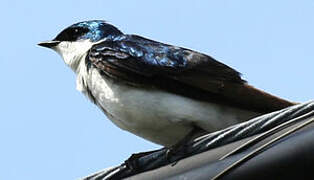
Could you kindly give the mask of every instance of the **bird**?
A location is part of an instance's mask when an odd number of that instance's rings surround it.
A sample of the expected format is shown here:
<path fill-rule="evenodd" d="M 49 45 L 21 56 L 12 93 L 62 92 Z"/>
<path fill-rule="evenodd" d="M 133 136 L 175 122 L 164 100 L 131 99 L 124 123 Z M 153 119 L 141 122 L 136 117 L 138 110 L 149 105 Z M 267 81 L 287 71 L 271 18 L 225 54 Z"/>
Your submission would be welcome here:
<path fill-rule="evenodd" d="M 125 34 L 113 25 L 103 20 L 89 20 L 76 23 L 64 29 L 52 40 L 39 43 L 38 45 L 51 49 L 60 54 L 64 61 L 76 74 L 76 88 L 86 96 L 92 103 L 96 104 L 113 123 L 120 128 L 152 142 L 167 147 L 172 147 L 189 138 L 216 131 L 238 123 L 246 121 L 259 115 L 282 109 L 295 104 L 295 103 L 275 96 L 253 87 L 246 82 L 238 71 L 216 60 L 211 56 L 189 49 L 155 41 L 138 35 Z"/>

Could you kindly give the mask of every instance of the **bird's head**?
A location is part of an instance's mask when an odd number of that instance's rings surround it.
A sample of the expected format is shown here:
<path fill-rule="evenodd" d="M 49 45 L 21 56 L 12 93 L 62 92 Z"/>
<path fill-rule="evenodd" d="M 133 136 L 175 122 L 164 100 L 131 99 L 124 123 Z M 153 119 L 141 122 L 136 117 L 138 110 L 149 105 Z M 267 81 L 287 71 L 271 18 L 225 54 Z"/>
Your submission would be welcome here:
<path fill-rule="evenodd" d="M 49 48 L 53 49 L 61 55 L 65 62 L 67 64 L 74 70 L 76 69 L 78 64 L 78 60 L 82 58 L 91 47 L 94 44 L 104 39 L 109 38 L 113 38 L 117 36 L 124 34 L 115 27 L 101 20 L 92 20 L 90 21 L 85 21 L 74 24 L 68 27 L 61 32 L 52 40 L 39 43 L 38 45 Z"/>

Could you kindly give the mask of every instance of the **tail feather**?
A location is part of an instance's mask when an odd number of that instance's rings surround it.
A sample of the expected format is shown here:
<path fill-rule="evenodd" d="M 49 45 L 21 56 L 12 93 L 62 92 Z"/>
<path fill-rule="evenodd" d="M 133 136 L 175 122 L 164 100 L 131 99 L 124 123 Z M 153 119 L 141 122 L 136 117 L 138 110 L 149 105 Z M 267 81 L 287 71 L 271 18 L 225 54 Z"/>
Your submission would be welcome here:
<path fill-rule="evenodd" d="M 257 89 L 250 85 L 246 84 L 228 84 L 225 86 L 230 86 L 224 88 L 224 92 L 223 93 L 225 97 L 226 97 L 237 104 L 239 104 L 240 108 L 250 109 L 256 112 L 265 113 L 271 112 L 285 108 L 294 105 L 299 103 L 297 103 L 288 101 L 284 99 L 275 96 L 258 89 Z"/>

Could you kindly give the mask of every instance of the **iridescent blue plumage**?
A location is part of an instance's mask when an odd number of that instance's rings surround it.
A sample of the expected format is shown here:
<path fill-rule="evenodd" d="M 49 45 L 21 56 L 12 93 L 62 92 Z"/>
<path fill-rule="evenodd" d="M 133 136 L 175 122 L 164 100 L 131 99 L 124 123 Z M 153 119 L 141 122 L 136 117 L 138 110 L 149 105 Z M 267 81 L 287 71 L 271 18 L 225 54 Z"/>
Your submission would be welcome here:
<path fill-rule="evenodd" d="M 120 35 L 115 38 L 111 40 L 109 39 L 100 44 L 95 46 L 94 51 L 101 51 L 105 49 L 108 51 L 109 48 L 114 51 L 118 53 L 118 52 L 122 52 L 127 54 L 132 57 L 136 58 L 143 63 L 154 66 L 158 66 L 176 68 L 185 67 L 183 66 L 187 65 L 188 59 L 184 56 L 186 49 L 176 47 L 164 44 L 154 41 L 150 40 L 134 35 Z"/>
<path fill-rule="evenodd" d="M 112 38 L 108 38 L 100 43 L 93 46 L 89 54 L 89 58 L 95 60 L 97 59 L 97 62 L 102 61 L 103 64 L 110 63 L 110 64 L 121 68 L 122 66 L 130 71 L 135 71 L 139 73 L 151 76 L 155 74 L 174 73 L 182 72 L 181 76 L 190 71 L 195 71 L 194 76 L 198 75 L 201 80 L 205 78 L 209 81 L 213 80 L 212 83 L 222 83 L 222 81 L 231 81 L 241 83 L 243 82 L 238 72 L 206 55 L 187 49 L 166 44 L 151 40 L 135 35 L 127 35 L 121 34 Z"/>
<path fill-rule="evenodd" d="M 118 35 L 122 34 L 122 32 L 115 27 L 101 20 L 90 20 L 92 21 L 87 21 L 76 23 L 62 31 L 55 39 L 56 40 L 64 41 L 64 40 L 68 41 L 72 41 L 81 40 L 87 39 L 93 42 L 96 42 L 102 39 L 107 38 L 113 38 Z"/>
<path fill-rule="evenodd" d="M 90 39 L 94 42 L 98 41 L 104 38 L 112 38 L 118 35 L 122 34 L 122 32 L 120 31 L 115 27 L 109 24 L 104 21 L 99 20 L 95 20 L 93 21 L 88 21 L 82 22 L 75 24 L 79 27 L 85 27 L 89 28 L 90 31 L 81 38 L 84 39 Z"/>

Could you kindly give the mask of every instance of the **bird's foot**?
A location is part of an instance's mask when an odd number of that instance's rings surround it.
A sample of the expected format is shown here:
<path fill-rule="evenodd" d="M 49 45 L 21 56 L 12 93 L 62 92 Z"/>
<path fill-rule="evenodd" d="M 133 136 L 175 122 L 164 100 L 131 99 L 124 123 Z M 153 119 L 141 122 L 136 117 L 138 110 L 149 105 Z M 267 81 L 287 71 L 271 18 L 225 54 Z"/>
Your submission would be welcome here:
<path fill-rule="evenodd" d="M 177 160 L 173 161 L 172 158 L 178 157 L 182 157 L 186 155 L 187 153 L 186 149 L 187 145 L 186 143 L 178 143 L 180 144 L 175 144 L 175 145 L 168 148 L 166 152 L 166 158 L 168 162 L 171 162 L 171 166 L 172 166 L 176 165 L 178 161 Z"/>
<path fill-rule="evenodd" d="M 155 150 L 155 151 L 142 152 L 133 154 L 124 162 L 127 167 L 128 168 L 132 171 L 138 171 L 140 167 L 138 163 L 138 160 L 142 157 L 146 156 L 155 152 L 159 150 Z"/>
<path fill-rule="evenodd" d="M 204 132 L 205 131 L 195 126 L 185 137 L 178 142 L 167 149 L 166 154 L 166 159 L 170 162 L 174 161 L 173 160 L 172 158 L 176 159 L 180 159 L 184 157 L 188 154 L 187 150 L 190 143 L 194 138 L 203 134 Z M 176 160 L 173 165 L 174 165 L 178 162 Z"/>

